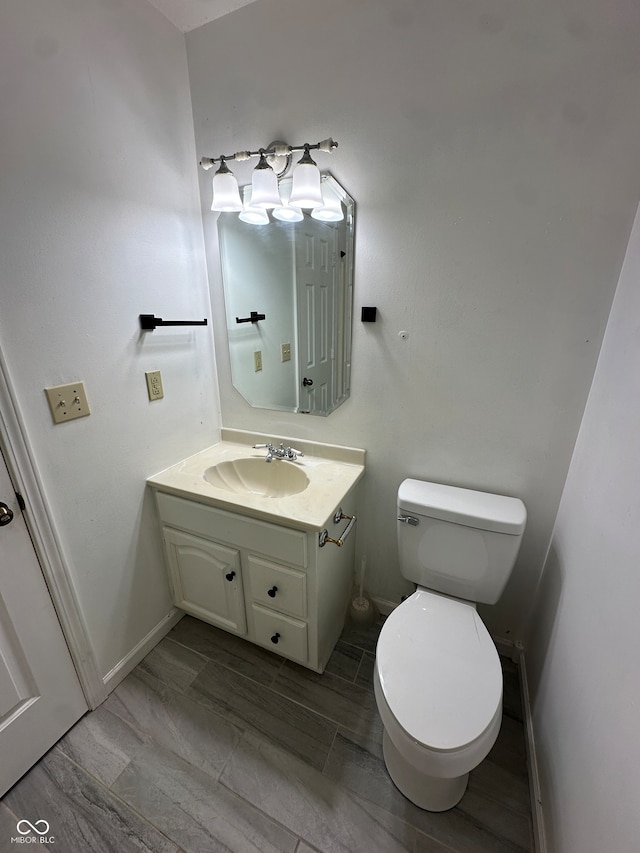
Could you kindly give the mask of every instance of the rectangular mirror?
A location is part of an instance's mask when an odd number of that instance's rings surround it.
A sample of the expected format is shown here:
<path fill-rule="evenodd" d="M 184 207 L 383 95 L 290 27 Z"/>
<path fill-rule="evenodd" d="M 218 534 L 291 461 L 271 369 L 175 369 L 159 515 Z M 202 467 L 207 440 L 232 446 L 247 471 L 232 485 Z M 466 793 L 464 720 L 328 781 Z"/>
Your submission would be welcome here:
<path fill-rule="evenodd" d="M 255 407 L 326 416 L 349 397 L 350 388 L 355 202 L 329 173 L 323 173 L 321 178 L 325 207 L 333 200 L 334 212 L 326 210 L 326 215 L 336 217 L 327 221 L 315 218 L 310 210 L 304 210 L 301 221 L 289 222 L 279 220 L 269 211 L 264 224 L 254 224 L 240 220 L 237 213 L 220 213 L 218 228 L 229 352 L 233 385 L 249 404 Z M 291 182 L 290 178 L 279 182 L 283 198 L 288 198 Z"/>

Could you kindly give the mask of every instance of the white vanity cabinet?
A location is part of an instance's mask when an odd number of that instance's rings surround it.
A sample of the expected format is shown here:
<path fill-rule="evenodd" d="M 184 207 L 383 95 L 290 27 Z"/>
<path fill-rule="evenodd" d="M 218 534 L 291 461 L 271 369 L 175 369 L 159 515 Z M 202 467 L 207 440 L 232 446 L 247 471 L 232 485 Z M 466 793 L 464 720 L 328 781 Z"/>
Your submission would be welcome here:
<path fill-rule="evenodd" d="M 321 548 L 318 529 L 301 529 L 260 519 L 161 491 L 155 487 L 156 500 L 175 605 L 194 616 L 247 639 L 321 673 L 342 630 L 353 581 L 354 536 L 347 537 L 341 548 L 329 541 Z M 329 537 L 338 539 L 347 525 L 347 520 L 334 521 L 333 512 L 325 524 Z M 342 509 L 347 516 L 355 515 L 355 494 L 352 490 L 344 498 Z"/>

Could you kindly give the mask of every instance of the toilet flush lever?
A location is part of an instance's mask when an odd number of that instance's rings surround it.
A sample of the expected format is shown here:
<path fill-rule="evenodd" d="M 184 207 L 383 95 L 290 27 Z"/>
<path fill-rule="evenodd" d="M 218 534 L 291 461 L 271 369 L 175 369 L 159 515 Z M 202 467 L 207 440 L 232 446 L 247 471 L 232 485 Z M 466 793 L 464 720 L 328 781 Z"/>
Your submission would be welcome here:
<path fill-rule="evenodd" d="M 397 519 L 400 522 L 414 526 L 419 526 L 419 518 L 412 516 L 406 515 L 399 515 Z"/>

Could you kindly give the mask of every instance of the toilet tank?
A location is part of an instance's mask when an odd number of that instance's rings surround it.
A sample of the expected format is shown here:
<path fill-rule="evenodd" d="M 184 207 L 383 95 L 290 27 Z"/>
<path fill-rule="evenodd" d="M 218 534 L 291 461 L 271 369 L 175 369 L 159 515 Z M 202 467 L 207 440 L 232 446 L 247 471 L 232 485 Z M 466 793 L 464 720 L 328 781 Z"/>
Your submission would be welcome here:
<path fill-rule="evenodd" d="M 526 523 L 526 509 L 521 499 L 406 478 L 398 489 L 398 516 L 397 529 L 400 569 L 403 576 L 419 585 L 442 593 L 478 603 L 495 604 L 500 597 L 515 563 Z"/>

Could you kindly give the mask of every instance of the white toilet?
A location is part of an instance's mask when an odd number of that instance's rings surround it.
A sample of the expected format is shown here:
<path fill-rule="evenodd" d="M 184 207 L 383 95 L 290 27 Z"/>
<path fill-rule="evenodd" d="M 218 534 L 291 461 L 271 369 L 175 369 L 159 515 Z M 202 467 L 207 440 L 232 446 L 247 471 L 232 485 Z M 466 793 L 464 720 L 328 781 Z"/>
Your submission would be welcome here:
<path fill-rule="evenodd" d="M 397 788 L 416 805 L 429 811 L 444 811 L 456 805 L 465 793 L 469 772 L 487 756 L 499 733 L 502 713 L 502 671 L 497 650 L 476 609 L 476 602 L 493 604 L 499 599 L 515 562 L 526 523 L 526 509 L 521 500 L 407 478 L 398 490 L 398 545 L 401 574 L 418 585 L 417 591 L 394 609 L 385 622 L 377 643 L 374 677 L 375 696 L 384 727 L 383 752 L 388 771 Z"/>

